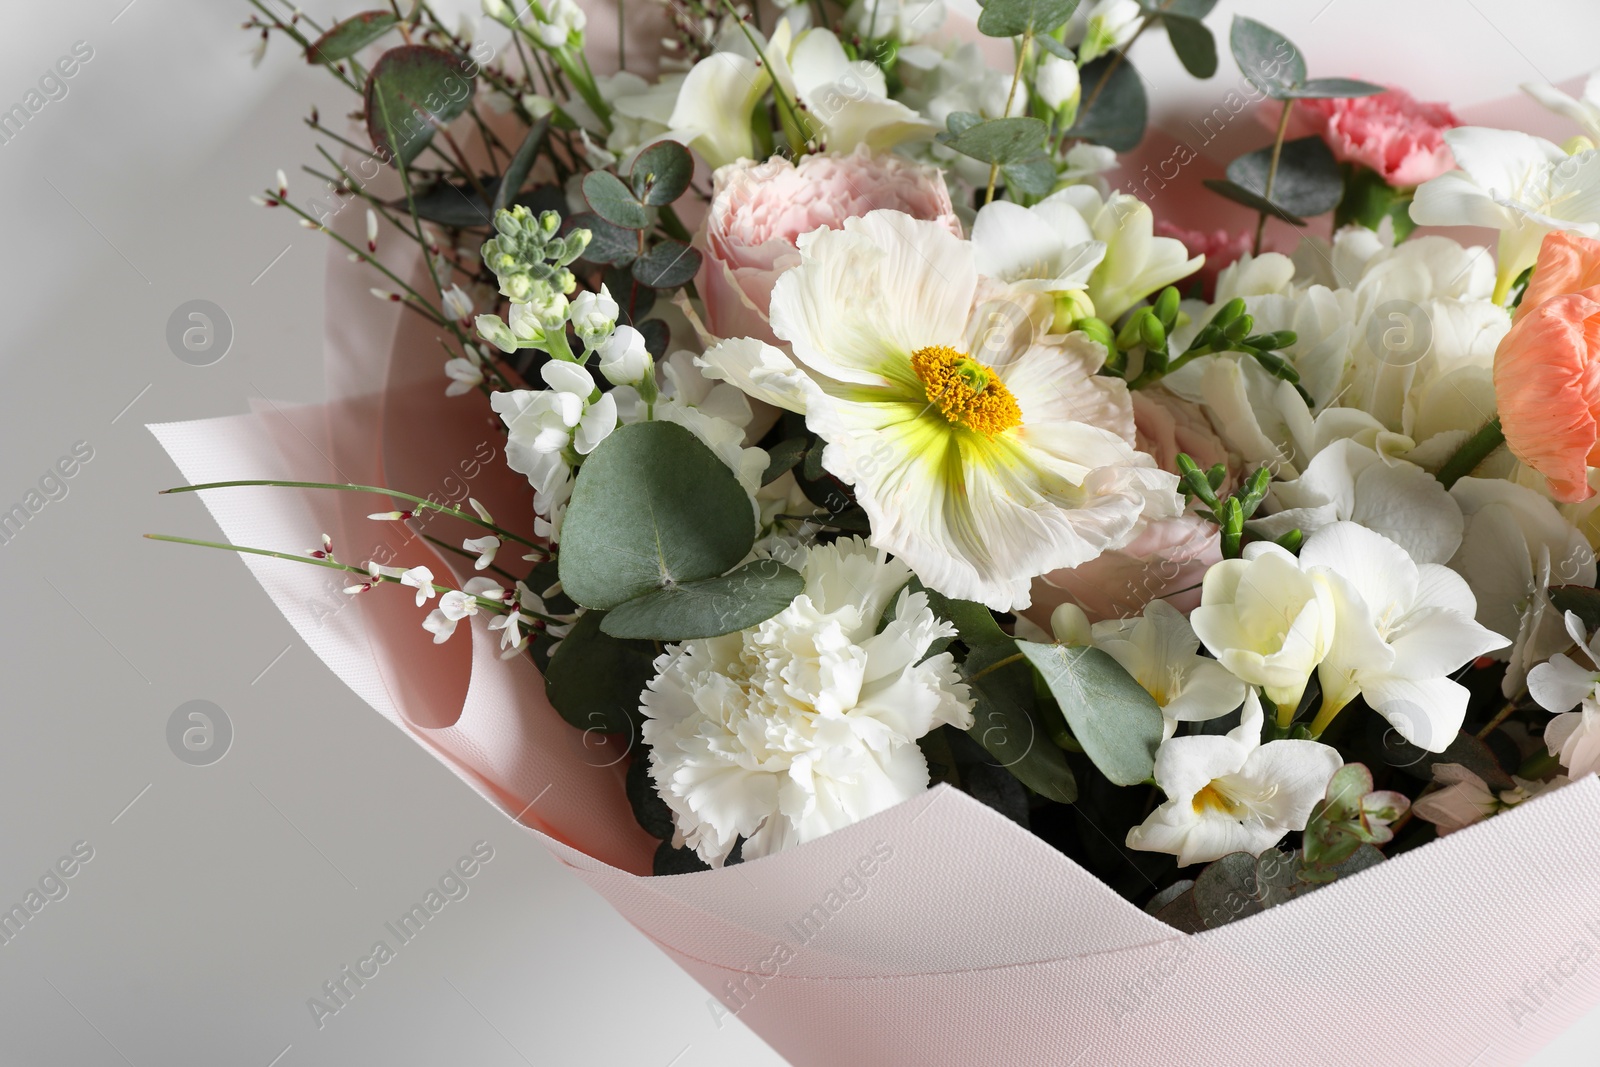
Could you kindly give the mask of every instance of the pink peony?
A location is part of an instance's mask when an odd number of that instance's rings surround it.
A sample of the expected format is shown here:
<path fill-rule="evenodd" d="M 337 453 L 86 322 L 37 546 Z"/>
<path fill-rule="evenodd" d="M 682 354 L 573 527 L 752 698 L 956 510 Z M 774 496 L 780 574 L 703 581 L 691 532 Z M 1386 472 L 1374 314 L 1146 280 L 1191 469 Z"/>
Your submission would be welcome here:
<path fill-rule="evenodd" d="M 863 145 L 847 156 L 811 155 L 794 164 L 780 156 L 761 163 L 744 160 L 719 168 L 714 175 L 714 196 L 703 231 L 695 242 L 705 257 L 695 284 L 705 306 L 704 327 L 718 338 L 751 336 L 777 344 L 767 319 L 771 295 L 777 277 L 799 262 L 797 238 L 818 229 L 839 229 L 845 220 L 878 209 L 890 209 L 946 225 L 957 237 L 964 236 L 939 170 L 895 156 L 873 154 Z"/>
<path fill-rule="evenodd" d="M 1420 103 L 1403 89 L 1393 88 L 1384 93 L 1368 97 L 1348 99 L 1304 99 L 1296 101 L 1290 127 L 1290 137 L 1321 136 L 1339 161 L 1359 164 L 1379 173 L 1390 186 L 1400 188 L 1413 187 L 1456 168 L 1454 159 L 1442 133 L 1461 124 L 1445 103 Z M 1282 112 L 1263 108 L 1263 118 L 1275 126 Z"/>
<path fill-rule="evenodd" d="M 1210 233 L 1185 229 L 1159 219 L 1155 225 L 1155 233 L 1159 236 L 1177 239 L 1184 245 L 1190 257 L 1204 255 L 1204 266 L 1192 277 L 1202 283 L 1204 300 L 1212 300 L 1217 278 L 1221 271 L 1252 250 L 1252 236 L 1249 232 L 1235 233 L 1219 229 Z M 1187 291 L 1187 283 L 1182 287 Z"/>

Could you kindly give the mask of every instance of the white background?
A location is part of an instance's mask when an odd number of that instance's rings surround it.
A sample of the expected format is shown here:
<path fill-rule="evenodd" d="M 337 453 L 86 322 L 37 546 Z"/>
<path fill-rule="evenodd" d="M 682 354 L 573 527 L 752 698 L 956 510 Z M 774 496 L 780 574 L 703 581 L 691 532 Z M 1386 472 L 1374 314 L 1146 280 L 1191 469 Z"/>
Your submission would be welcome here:
<path fill-rule="evenodd" d="M 355 699 L 302 645 L 234 558 L 139 540 L 142 531 L 214 533 L 198 500 L 155 496 L 177 476 L 142 424 L 238 412 L 253 400 L 310 401 L 321 396 L 322 239 L 246 202 L 280 166 L 294 175 L 313 143 L 299 120 L 316 101 L 330 117 L 348 106 L 331 84 L 276 43 L 261 71 L 250 70 L 242 1 L 104 0 L 7 4 L 0 50 L 0 107 L 10 106 L 77 40 L 95 49 L 62 100 L 49 103 L 0 154 L 6 341 L 0 372 L 0 511 L 22 497 L 75 442 L 87 441 L 95 456 L 0 555 L 4 606 L 4 734 L 0 741 L 0 904 L 9 907 L 77 840 L 92 844 L 94 857 L 0 955 L 0 1067 L 19 1065 L 519 1064 L 764 1065 L 782 1062 L 737 1022 L 716 1027 L 704 992 L 439 764 Z M 1230 9 L 1252 12 L 1302 44 L 1317 74 L 1348 74 L 1405 84 L 1420 96 L 1465 105 L 1509 94 L 1521 80 L 1563 80 L 1587 71 L 1600 23 L 1590 0 L 1505 4 L 1482 0 L 1260 0 L 1222 5 L 1211 24 L 1224 28 Z M 320 1030 L 305 1003 L 480 839 L 496 856 L 428 928 Z M 167 350 L 164 327 L 173 308 L 199 297 L 223 306 L 236 332 L 231 352 L 213 367 L 188 367 Z M 177 705 L 199 697 L 221 705 L 236 731 L 228 756 L 208 768 L 184 765 L 166 747 L 165 724 Z M 1135 55 L 1168 107 L 1209 109 L 1155 34 Z M 1548 1049 L 1538 1064 L 1592 1063 L 1600 1013 Z M 318 18 L 354 13 L 355 3 L 314 2 Z"/>

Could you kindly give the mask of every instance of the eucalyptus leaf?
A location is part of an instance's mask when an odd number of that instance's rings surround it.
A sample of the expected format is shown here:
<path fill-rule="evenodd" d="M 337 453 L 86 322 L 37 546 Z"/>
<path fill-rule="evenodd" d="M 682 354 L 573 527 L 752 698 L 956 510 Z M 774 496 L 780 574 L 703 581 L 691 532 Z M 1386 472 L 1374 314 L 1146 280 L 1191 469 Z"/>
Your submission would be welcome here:
<path fill-rule="evenodd" d="M 654 676 L 654 647 L 646 642 L 623 641 L 602 632 L 603 612 L 581 614 L 552 656 L 545 674 L 546 694 L 555 710 L 570 725 L 581 730 L 612 734 L 635 734 L 641 718 L 640 695 Z"/>
<path fill-rule="evenodd" d="M 804 578 L 797 572 L 770 559 L 756 560 L 719 577 L 669 586 L 622 603 L 605 614 L 601 630 L 614 637 L 672 642 L 714 637 L 755 626 L 785 609 L 805 588 Z"/>
<path fill-rule="evenodd" d="M 584 177 L 582 184 L 584 196 L 594 212 L 613 224 L 626 229 L 637 230 L 645 229 L 650 223 L 649 213 L 625 183 L 615 175 L 605 171 L 592 171 Z"/>
<path fill-rule="evenodd" d="M 717 577 L 741 562 L 754 542 L 754 521 L 750 499 L 726 465 L 688 430 L 671 422 L 654 421 L 619 427 L 590 454 L 579 471 L 563 525 L 559 572 L 565 593 L 582 606 L 605 609 L 665 587 Z"/>
<path fill-rule="evenodd" d="M 811 444 L 811 439 L 805 436 L 795 436 L 782 441 L 768 449 L 769 464 L 762 477 L 762 485 L 768 485 L 801 462 Z"/>
<path fill-rule="evenodd" d="M 694 850 L 687 847 L 675 848 L 670 839 L 661 842 L 653 856 L 651 875 L 658 877 L 698 873 L 711 870 L 710 866 L 700 859 Z"/>
<path fill-rule="evenodd" d="M 1302 217 L 1316 216 L 1330 211 L 1339 203 L 1344 191 L 1343 173 L 1331 151 L 1320 136 L 1312 136 L 1283 143 L 1275 179 L 1269 200 L 1285 212 Z M 1267 178 L 1271 164 L 1272 148 L 1268 146 L 1235 159 L 1227 168 L 1227 177 L 1234 184 L 1265 196 Z"/>
<path fill-rule="evenodd" d="M 468 108 L 477 82 L 465 74 L 462 61 L 450 53 L 425 45 L 406 45 L 386 51 L 371 68 L 363 97 L 367 128 L 374 146 L 407 166 L 430 144 L 437 129 L 445 127 Z"/>
<path fill-rule="evenodd" d="M 413 202 L 418 217 L 452 228 L 487 227 L 492 225 L 493 213 L 471 186 L 438 181 L 416 194 Z M 404 213 L 409 210 L 406 200 L 402 198 L 390 204 Z"/>
<path fill-rule="evenodd" d="M 698 271 L 703 258 L 699 251 L 680 241 L 665 238 L 632 263 L 633 277 L 643 285 L 657 289 L 671 289 L 680 287 L 692 280 Z"/>
<path fill-rule="evenodd" d="M 637 256 L 639 241 L 637 231 L 625 229 L 614 225 L 599 215 L 591 212 L 572 216 L 567 220 L 572 227 L 590 230 L 591 239 L 581 258 L 587 262 L 604 265 L 629 266 Z"/>
<path fill-rule="evenodd" d="M 1032 198 L 1042 198 L 1053 190 L 1058 176 L 1055 164 L 1046 156 L 1042 154 L 1034 158 L 1003 166 L 1000 173 L 1009 192 Z"/>
<path fill-rule="evenodd" d="M 1067 136 L 1086 140 L 1122 152 L 1134 150 L 1142 140 L 1148 121 L 1148 103 L 1143 81 L 1129 61 L 1113 54 L 1098 58 L 1083 68 L 1080 74 L 1084 105 Z"/>
<path fill-rule="evenodd" d="M 1230 33 L 1230 48 L 1241 72 L 1251 84 L 1274 99 L 1288 99 L 1289 91 L 1304 84 L 1308 74 L 1303 56 L 1287 38 L 1261 23 L 1243 16 L 1235 16 Z"/>
<path fill-rule="evenodd" d="M 1013 638 L 1002 630 L 989 609 L 981 603 L 951 598 L 927 588 L 914 577 L 909 585 L 913 592 L 923 592 L 927 596 L 930 608 L 938 617 L 948 620 L 956 626 L 959 638 L 971 649 L 992 645 L 1006 645 L 1006 655 L 1012 654 Z"/>
<path fill-rule="evenodd" d="M 1152 776 L 1155 750 L 1162 738 L 1163 720 L 1160 708 L 1152 696 L 1110 655 L 1092 646 L 1070 646 L 1017 641 L 1017 647 L 1037 669 L 1056 700 L 1072 732 L 1090 760 L 1113 783 L 1126 786 L 1141 783 Z"/>
<path fill-rule="evenodd" d="M 391 11 L 375 10 L 360 13 L 337 23 L 307 47 L 307 62 L 330 64 L 350 58 L 394 28 L 400 19 Z"/>
<path fill-rule="evenodd" d="M 1209 864 L 1198 874 L 1193 888 L 1194 902 L 1201 920 L 1208 929 L 1213 929 L 1264 910 L 1265 906 L 1261 899 L 1256 857 L 1246 852 L 1235 852 L 1224 856 Z"/>
<path fill-rule="evenodd" d="M 1021 661 L 998 665 L 1014 653 L 1008 645 L 986 645 L 970 653 L 961 670 L 975 700 L 974 725 L 968 732 L 997 762 L 1031 790 L 1048 799 L 1063 803 L 1074 803 L 1078 793 L 1076 780 L 1063 752 L 1049 738 L 1031 709 L 1034 702 L 1032 671 Z"/>
<path fill-rule="evenodd" d="M 1075 62 L 1075 53 L 1063 43 L 1048 35 L 1035 36 L 1035 43 L 1046 51 L 1059 58 Z"/>
<path fill-rule="evenodd" d="M 1550 588 L 1548 592 L 1549 598 L 1556 608 L 1564 613 L 1570 611 L 1577 615 L 1587 631 L 1591 633 L 1600 628 L 1600 590 L 1579 585 L 1564 585 Z"/>
<path fill-rule="evenodd" d="M 1078 7 L 1080 0 L 988 0 L 980 14 L 977 25 L 980 32 L 990 37 L 1012 37 L 1030 32 L 1037 36 L 1052 31 L 1067 21 Z"/>
<path fill-rule="evenodd" d="M 630 168 L 629 179 L 635 196 L 644 204 L 656 206 L 671 204 L 683 194 L 692 178 L 694 165 L 688 150 L 676 141 L 662 140 L 644 149 L 638 155 Z"/>
<path fill-rule="evenodd" d="M 533 123 L 509 164 L 495 192 L 493 208 L 497 211 L 507 207 L 521 190 L 534 164 L 550 127 L 551 117 L 547 114 Z"/>
<path fill-rule="evenodd" d="M 655 318 L 638 320 L 634 324 L 644 340 L 646 350 L 658 361 L 665 358 L 670 338 L 670 328 L 663 320 Z M 653 292 L 649 289 L 641 287 L 643 292 Z"/>
<path fill-rule="evenodd" d="M 957 135 L 985 121 L 981 115 L 975 113 L 958 111 L 952 113 L 947 117 L 946 124 L 948 135 Z M 939 138 L 943 140 L 943 135 Z"/>
<path fill-rule="evenodd" d="M 1020 163 L 1036 158 L 1041 154 L 1048 130 L 1044 122 L 1036 118 L 1013 117 L 984 120 L 955 133 L 949 132 L 939 134 L 939 139 L 954 151 L 990 164 Z"/>
<path fill-rule="evenodd" d="M 1215 7 L 1219 0 L 1146 0 L 1142 0 L 1140 5 L 1148 16 L 1153 17 L 1175 16 L 1197 20 L 1206 18 Z"/>
<path fill-rule="evenodd" d="M 1203 179 L 1202 184 L 1207 188 L 1228 199 L 1257 211 L 1263 212 L 1297 227 L 1303 227 L 1307 225 L 1306 219 L 1287 211 L 1256 193 L 1233 182 L 1219 179 Z"/>
<path fill-rule="evenodd" d="M 1387 87 L 1355 79 L 1341 78 L 1319 78 L 1309 80 L 1285 94 L 1288 98 L 1299 99 L 1350 99 L 1378 95 L 1388 91 Z"/>
<path fill-rule="evenodd" d="M 1218 67 L 1218 56 L 1214 37 L 1208 27 L 1197 19 L 1168 14 L 1162 21 L 1174 51 L 1187 72 L 1196 78 L 1208 79 L 1216 74 Z"/>

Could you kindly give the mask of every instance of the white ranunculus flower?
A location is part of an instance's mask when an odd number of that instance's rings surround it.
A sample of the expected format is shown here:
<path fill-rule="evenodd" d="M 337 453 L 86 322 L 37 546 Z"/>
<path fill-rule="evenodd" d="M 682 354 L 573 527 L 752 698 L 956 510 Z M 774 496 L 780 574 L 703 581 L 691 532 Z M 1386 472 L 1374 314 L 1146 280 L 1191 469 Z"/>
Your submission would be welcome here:
<path fill-rule="evenodd" d="M 1204 256 L 1190 257 L 1181 240 L 1155 236 L 1152 210 L 1134 196 L 1116 192 L 1105 198 L 1093 185 L 1073 185 L 1050 196 L 1043 203 L 1069 206 L 1081 216 L 1094 239 L 1105 244 L 1105 254 L 1091 276 L 1088 292 L 1099 317 L 1111 323 L 1144 298 L 1191 275 L 1204 264 Z"/>
<path fill-rule="evenodd" d="M 747 860 L 804 843 L 861 820 L 927 789 L 930 772 L 916 740 L 941 725 L 970 727 L 972 703 L 949 652 L 923 658 L 933 641 L 956 634 L 953 625 L 934 616 L 925 595 L 904 589 L 910 570 L 855 538 L 805 550 L 798 564 L 807 587 L 784 611 L 755 627 L 738 633 L 671 646 L 656 661 L 657 674 L 641 697 L 652 778 L 674 815 L 678 839 L 715 867 L 721 865 L 740 837 Z M 878 633 L 878 621 L 893 598 L 895 619 Z"/>
<path fill-rule="evenodd" d="M 1311 675 L 1326 656 L 1334 636 L 1335 604 L 1332 590 L 1324 574 L 1304 573 L 1294 555 L 1270 542 L 1253 542 L 1245 547 L 1243 559 L 1226 559 L 1210 567 L 1203 580 L 1201 605 L 1190 614 L 1190 623 L 1202 642 L 1224 667 L 1247 684 L 1262 687 L 1283 720 L 1296 709 Z"/>
<path fill-rule="evenodd" d="M 1509 662 L 1502 690 L 1508 698 L 1515 696 L 1532 668 L 1571 644 L 1560 614 L 1547 597 L 1551 585 L 1578 584 L 1593 586 L 1596 579 L 1595 554 L 1585 539 L 1542 494 L 1502 479 L 1461 478 L 1450 490 L 1467 521 L 1461 547 L 1449 565 L 1464 577 L 1476 599 L 1478 621 L 1490 630 L 1514 638 L 1510 649 L 1494 652 L 1495 658 Z"/>
<path fill-rule="evenodd" d="M 1337 522 L 1309 537 L 1300 553 L 1300 566 L 1313 576 L 1324 578 L 1333 592 L 1335 615 L 1333 641 L 1318 669 L 1323 702 L 1311 729 L 1315 735 L 1358 694 L 1409 742 L 1432 752 L 1443 751 L 1457 736 L 1467 708 L 1470 691 L 1449 677 L 1465 664 L 1510 642 L 1475 621 L 1477 606 L 1466 582 L 1447 566 L 1415 563 L 1403 548 L 1381 535 L 1354 522 Z"/>
<path fill-rule="evenodd" d="M 1274 483 L 1269 500 L 1279 511 L 1250 523 L 1253 532 L 1274 539 L 1297 527 L 1306 537 L 1337 521 L 1354 521 L 1400 544 L 1418 563 L 1445 564 L 1459 549 L 1464 523 L 1458 506 L 1434 475 L 1405 460 L 1384 458 L 1373 449 L 1352 439 L 1337 441 L 1318 453 L 1298 479 Z"/>
<path fill-rule="evenodd" d="M 1125 843 L 1130 848 L 1175 854 L 1179 866 L 1211 861 L 1238 850 L 1257 855 L 1276 844 L 1287 832 L 1303 829 L 1342 761 L 1336 749 L 1310 740 L 1278 740 L 1260 744 L 1264 712 L 1253 689 L 1246 700 L 1240 725 L 1225 735 L 1188 735 L 1164 740 L 1156 752 L 1154 778 L 1168 799 L 1141 824 L 1129 830 Z"/>
<path fill-rule="evenodd" d="M 1449 172 L 1418 186 L 1411 208 L 1411 217 L 1423 226 L 1480 226 L 1500 231 L 1497 283 L 1493 297 L 1503 304 L 1516 277 L 1535 264 L 1544 235 L 1559 229 L 1591 238 L 1600 237 L 1600 152 L 1592 150 L 1570 156 L 1550 141 L 1517 131 L 1461 126 L 1443 133 L 1461 170 Z"/>
<path fill-rule="evenodd" d="M 771 303 L 773 330 L 792 345 L 793 356 L 751 339 L 720 344 L 703 355 L 702 366 L 762 400 L 805 412 L 808 426 L 826 442 L 822 466 L 854 489 L 870 519 L 874 543 L 903 559 L 932 590 L 1002 610 L 1026 607 L 1036 575 L 1081 564 L 1127 542 L 1142 519 L 1169 517 L 1182 511 L 1175 478 L 1131 445 L 1132 409 L 1123 383 L 1097 374 L 1105 350 L 1080 334 L 1052 335 L 1053 301 L 1040 294 L 1004 288 L 977 275 L 973 247 L 939 225 L 881 209 L 800 238 L 802 262 L 779 278 Z"/>
<path fill-rule="evenodd" d="M 1246 685 L 1215 660 L 1198 654 L 1199 641 L 1185 616 L 1164 600 L 1154 600 L 1145 606 L 1142 617 L 1097 622 L 1089 630 L 1093 645 L 1110 655 L 1153 697 L 1163 712 L 1165 737 L 1172 737 L 1179 722 L 1200 722 L 1217 718 L 1238 709 L 1246 698 Z M 1062 626 L 1066 632 L 1056 634 L 1062 640 L 1073 635 L 1070 626 Z M 1056 610 L 1073 609 L 1082 617 L 1076 605 L 1066 604 Z M 1053 629 L 1058 621 L 1052 616 Z"/>

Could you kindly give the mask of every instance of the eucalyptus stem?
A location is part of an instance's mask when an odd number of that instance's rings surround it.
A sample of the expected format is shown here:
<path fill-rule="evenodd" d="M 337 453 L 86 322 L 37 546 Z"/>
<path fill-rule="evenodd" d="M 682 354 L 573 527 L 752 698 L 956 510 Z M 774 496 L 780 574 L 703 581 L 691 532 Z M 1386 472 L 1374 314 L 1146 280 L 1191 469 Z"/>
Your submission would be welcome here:
<path fill-rule="evenodd" d="M 488 530 L 503 538 L 549 554 L 546 547 L 473 514 L 414 495 L 383 487 L 366 485 L 261 479 L 248 479 L 207 483 L 169 488 L 161 491 L 162 495 L 235 487 L 275 487 L 317 489 L 369 493 L 401 499 L 415 504 L 420 508 L 442 513 Z"/>
<path fill-rule="evenodd" d="M 1274 188 L 1282 151 L 1295 101 L 1292 97 L 1284 102 L 1284 107 L 1277 128 L 1263 194 L 1264 199 L 1270 201 Z M 1264 209 L 1259 216 L 1254 240 L 1253 254 L 1260 256 L 1268 214 Z"/>
<path fill-rule="evenodd" d="M 1013 75 L 1003 115 L 1009 117 L 1025 63 L 1032 46 L 1033 32 L 1031 27 L 1024 32 L 1018 45 Z M 998 162 L 991 162 L 985 197 L 985 205 L 993 201 L 1000 166 Z"/>
<path fill-rule="evenodd" d="M 1003 658 L 987 666 L 970 676 L 967 680 L 975 682 L 1000 669 L 1021 661 L 1026 658 L 1023 653 L 1019 652 Z"/>

